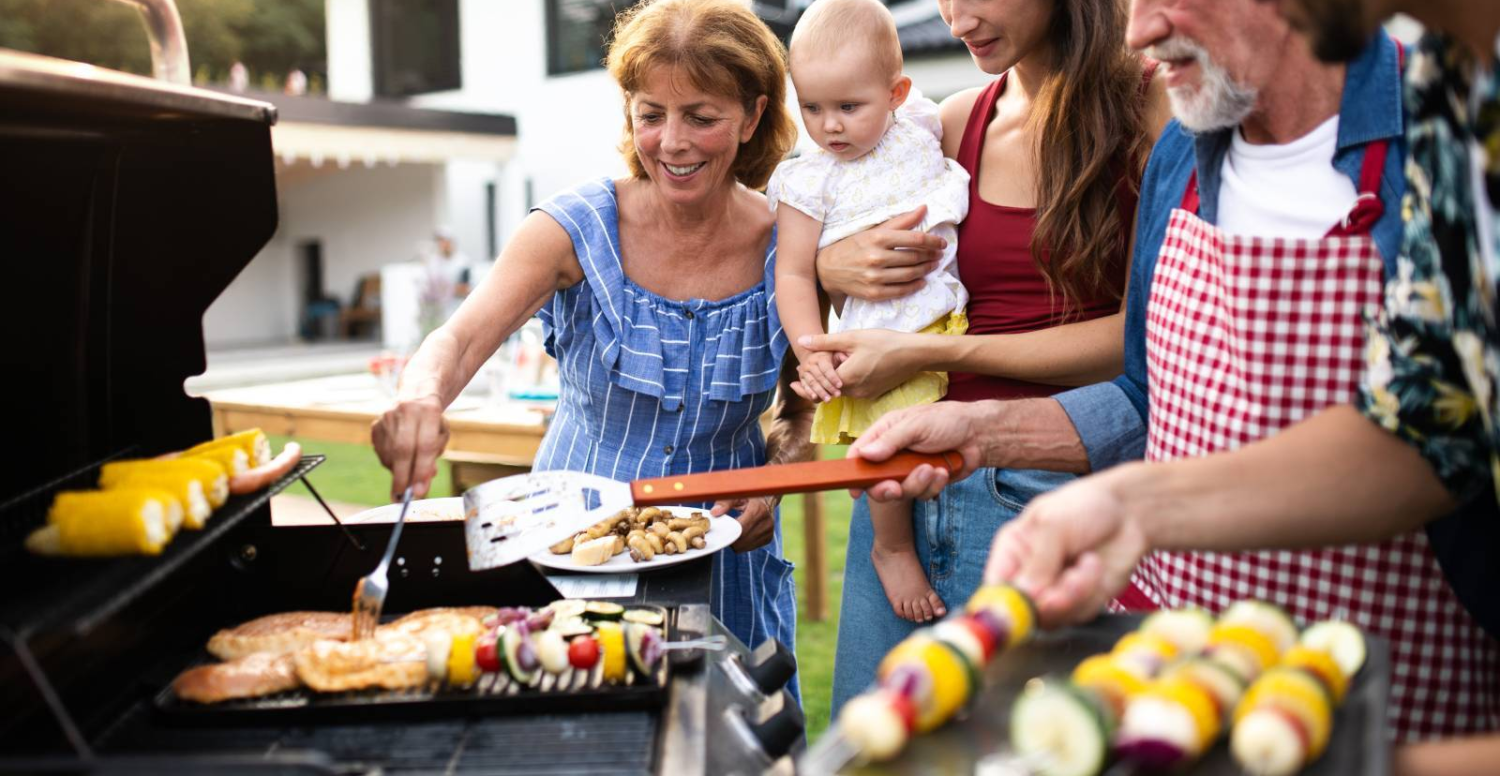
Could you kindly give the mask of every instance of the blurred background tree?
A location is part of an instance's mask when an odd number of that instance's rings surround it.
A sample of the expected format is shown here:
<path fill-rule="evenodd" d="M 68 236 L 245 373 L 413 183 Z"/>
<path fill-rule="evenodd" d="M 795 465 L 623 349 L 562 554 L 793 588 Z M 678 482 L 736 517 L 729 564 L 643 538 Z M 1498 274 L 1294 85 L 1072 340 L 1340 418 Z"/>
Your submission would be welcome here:
<path fill-rule="evenodd" d="M 318 90 L 327 82 L 324 0 L 177 0 L 196 83 L 226 83 L 230 67 L 238 60 L 248 69 L 251 84 L 284 84 L 288 73 L 300 69 Z M 76 60 L 139 74 L 150 74 L 150 52 L 139 13 L 130 5 L 106 0 L 0 0 L 0 47 Z"/>

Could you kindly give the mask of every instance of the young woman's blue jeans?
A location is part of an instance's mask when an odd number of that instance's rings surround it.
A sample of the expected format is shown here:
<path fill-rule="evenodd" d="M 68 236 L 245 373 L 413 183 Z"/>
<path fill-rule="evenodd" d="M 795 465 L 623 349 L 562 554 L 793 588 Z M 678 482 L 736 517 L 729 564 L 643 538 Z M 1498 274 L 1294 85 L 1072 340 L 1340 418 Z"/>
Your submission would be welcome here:
<path fill-rule="evenodd" d="M 1075 475 L 1035 470 L 1005 470 L 983 469 L 944 490 L 937 499 L 913 504 L 913 526 L 916 551 L 930 583 L 951 612 L 962 606 L 979 585 L 995 532 L 1006 522 L 1019 514 L 1032 497 L 1063 485 Z M 876 574 L 870 556 L 874 536 L 866 498 L 855 503 L 851 521 L 844 580 L 832 695 L 832 710 L 835 715 L 844 702 L 866 689 L 874 681 L 876 667 L 889 649 L 922 625 L 899 618 L 893 611 Z"/>

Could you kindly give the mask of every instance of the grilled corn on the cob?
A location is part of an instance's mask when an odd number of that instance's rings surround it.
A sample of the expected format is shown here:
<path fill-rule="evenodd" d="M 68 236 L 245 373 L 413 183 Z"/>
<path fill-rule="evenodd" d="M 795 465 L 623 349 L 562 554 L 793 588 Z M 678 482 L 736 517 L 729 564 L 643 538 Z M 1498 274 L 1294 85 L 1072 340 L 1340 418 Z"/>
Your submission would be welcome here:
<path fill-rule="evenodd" d="M 205 442 L 183 452 L 184 457 L 193 457 L 211 449 L 227 446 L 244 450 L 247 457 L 247 468 L 253 468 L 267 464 L 273 457 L 271 446 L 265 434 L 258 427 Z"/>
<path fill-rule="evenodd" d="M 214 461 L 222 467 L 228 476 L 232 477 L 243 473 L 251 468 L 251 458 L 244 448 L 236 445 L 222 444 L 200 449 L 195 448 L 182 454 L 180 459 L 192 460 L 197 459 Z"/>
<path fill-rule="evenodd" d="M 173 459 L 140 459 L 121 461 L 105 464 L 101 471 L 99 486 L 106 489 L 116 487 L 122 482 L 142 472 L 182 472 L 199 482 L 205 497 L 212 508 L 217 508 L 225 503 L 229 495 L 228 476 L 223 465 L 214 460 L 206 458 L 177 458 Z"/>
<path fill-rule="evenodd" d="M 201 482 L 183 468 L 168 468 L 157 467 L 138 469 L 124 476 L 105 490 L 136 488 L 157 488 L 171 492 L 183 506 L 183 521 L 187 528 L 196 530 L 204 527 L 212 509 Z"/>
<path fill-rule="evenodd" d="M 177 522 L 181 521 L 181 507 L 171 492 L 153 488 L 132 488 L 119 490 L 63 492 L 57 494 L 48 515 L 48 525 L 34 531 L 26 540 L 27 549 L 40 554 L 86 556 L 109 556 L 133 554 L 158 555 L 170 539 L 174 510 Z"/>

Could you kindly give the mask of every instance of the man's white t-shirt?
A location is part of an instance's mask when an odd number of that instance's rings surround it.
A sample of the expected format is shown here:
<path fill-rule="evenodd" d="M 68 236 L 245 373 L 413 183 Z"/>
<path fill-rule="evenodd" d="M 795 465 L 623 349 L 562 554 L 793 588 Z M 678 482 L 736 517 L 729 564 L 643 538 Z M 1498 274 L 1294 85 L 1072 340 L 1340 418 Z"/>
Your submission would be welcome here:
<path fill-rule="evenodd" d="M 1231 146 L 1224 160 L 1218 206 L 1218 226 L 1229 234 L 1243 236 L 1319 239 L 1349 214 L 1357 198 L 1354 181 L 1334 168 L 1332 162 L 1337 149 L 1339 119 L 1336 115 L 1304 136 L 1284 145 L 1258 145 L 1247 142 L 1238 129 L 1234 131 Z"/>

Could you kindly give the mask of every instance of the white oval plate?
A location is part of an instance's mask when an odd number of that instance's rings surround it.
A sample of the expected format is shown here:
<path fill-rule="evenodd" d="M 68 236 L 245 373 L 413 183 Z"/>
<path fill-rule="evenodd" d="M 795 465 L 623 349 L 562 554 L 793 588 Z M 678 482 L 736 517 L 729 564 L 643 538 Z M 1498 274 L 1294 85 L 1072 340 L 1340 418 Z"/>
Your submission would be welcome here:
<path fill-rule="evenodd" d="M 674 555 L 658 554 L 651 561 L 635 562 L 631 558 L 628 550 L 616 555 L 603 564 L 592 566 L 579 565 L 572 562 L 570 554 L 556 555 L 545 551 L 532 556 L 530 560 L 542 566 L 559 570 L 582 573 L 628 573 L 653 569 L 676 564 L 706 556 L 730 545 L 739 538 L 742 528 L 736 519 L 727 515 L 715 518 L 711 516 L 710 530 L 704 535 L 705 547 Z M 687 517 L 695 513 L 709 514 L 707 509 L 680 507 L 660 507 L 678 516 Z"/>
<path fill-rule="evenodd" d="M 454 521 L 462 521 L 464 517 L 462 497 L 443 497 L 445 498 L 413 499 L 407 517 L 407 522 Z M 373 508 L 343 519 L 344 523 L 365 524 L 394 523 L 399 517 L 401 506 L 400 502 Z"/>

